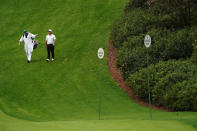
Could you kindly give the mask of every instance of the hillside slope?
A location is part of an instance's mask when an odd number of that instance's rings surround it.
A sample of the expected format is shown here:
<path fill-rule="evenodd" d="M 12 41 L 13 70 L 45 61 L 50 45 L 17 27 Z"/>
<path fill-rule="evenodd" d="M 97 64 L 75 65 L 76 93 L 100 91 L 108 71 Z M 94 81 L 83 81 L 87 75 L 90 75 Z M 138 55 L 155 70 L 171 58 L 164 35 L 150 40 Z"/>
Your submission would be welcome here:
<path fill-rule="evenodd" d="M 107 53 L 107 45 L 111 28 L 116 19 L 120 17 L 127 0 L 60 0 L 40 0 L 29 1 L 21 0 L 2 0 L 0 6 L 0 42 L 0 105 L 2 111 L 10 116 L 33 121 L 59 121 L 70 120 L 74 121 L 79 120 L 94 120 L 98 119 L 98 86 L 102 87 L 102 100 L 103 104 L 102 109 L 102 119 L 107 120 L 133 119 L 126 122 L 128 125 L 135 120 L 148 120 L 148 109 L 140 106 L 131 100 L 117 85 L 109 74 L 107 66 L 107 56 L 103 61 L 99 61 L 96 54 L 99 47 L 103 47 Z M 24 29 L 26 29 L 35 34 L 39 34 L 38 39 L 41 43 L 37 49 L 33 52 L 32 61 L 31 65 L 26 63 L 26 58 L 23 46 L 18 46 L 17 43 Z M 153 118 L 156 120 L 163 120 L 168 123 L 166 120 L 181 120 L 173 122 L 178 126 L 188 124 L 196 126 L 197 113 L 167 113 L 153 110 Z M 44 41 L 48 28 L 52 28 L 57 38 L 57 44 L 55 48 L 56 56 L 56 61 L 53 63 L 45 63 L 46 51 L 44 47 Z M 14 130 L 9 124 L 13 122 L 17 124 L 19 122 L 18 130 L 22 130 L 20 126 L 26 125 L 27 128 L 32 126 L 32 129 L 38 129 L 41 124 L 42 130 L 48 125 L 41 122 L 32 124 L 27 121 L 20 120 L 6 116 L 2 113 L 0 121 L 0 125 L 3 129 Z M 48 124 L 57 126 L 61 129 L 60 123 L 53 122 Z M 155 121 L 158 125 L 163 125 L 163 122 L 160 123 Z M 148 123 L 142 121 L 142 125 Z M 81 125 L 87 124 L 88 122 L 82 123 Z M 112 124 L 117 126 L 116 122 L 111 122 L 115 124 Z M 193 129 L 189 125 L 188 129 Z M 105 127 L 106 121 L 104 125 L 100 124 Z"/>

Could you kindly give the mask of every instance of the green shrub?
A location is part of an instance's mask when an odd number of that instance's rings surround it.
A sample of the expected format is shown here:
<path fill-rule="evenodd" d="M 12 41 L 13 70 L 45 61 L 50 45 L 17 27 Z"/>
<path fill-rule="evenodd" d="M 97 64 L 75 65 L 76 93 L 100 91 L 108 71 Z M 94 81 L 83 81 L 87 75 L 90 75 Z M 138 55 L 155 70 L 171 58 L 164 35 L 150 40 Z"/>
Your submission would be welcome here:
<path fill-rule="evenodd" d="M 192 63 L 196 64 L 197 66 L 197 41 L 196 39 L 195 44 L 193 44 L 194 49 L 192 55 L 191 59 Z"/>
<path fill-rule="evenodd" d="M 193 30 L 187 29 L 188 28 L 172 32 L 168 30 L 164 30 L 154 29 L 147 33 L 151 35 L 153 40 L 152 46 L 153 56 L 151 56 L 159 59 L 157 60 L 162 60 L 179 59 L 191 57 L 193 48 L 192 44 L 196 38 L 192 34 Z M 197 31 L 196 27 L 195 30 L 196 31 Z"/>
<path fill-rule="evenodd" d="M 196 65 L 192 65 L 190 62 L 186 61 L 176 61 L 172 60 L 174 61 L 160 62 L 155 65 L 151 65 L 149 68 L 150 77 L 151 97 L 151 99 L 154 105 L 161 106 L 174 111 L 185 111 L 189 110 L 193 111 L 197 111 L 197 69 L 196 71 L 197 66 Z M 127 82 L 130 86 L 137 97 L 144 101 L 148 101 L 147 77 L 147 69 L 145 68 L 138 72 L 131 74 L 127 80 Z"/>
<path fill-rule="evenodd" d="M 145 56 L 146 52 L 145 47 L 140 45 L 142 43 L 143 37 L 144 36 L 141 36 L 137 37 L 132 37 L 134 38 L 128 41 L 130 42 L 126 42 L 122 44 L 124 45 L 118 50 L 117 60 L 117 64 L 120 69 L 123 73 L 124 78 L 127 78 L 130 73 L 133 73 L 138 70 L 142 67 L 146 66 L 146 58 Z M 134 44 L 135 45 L 138 44 L 137 48 L 133 48 Z"/>
<path fill-rule="evenodd" d="M 144 38 L 147 33 L 152 37 L 152 43 L 148 53 L 150 54 L 149 61 L 151 65 L 150 68 L 150 81 L 152 100 L 155 105 L 162 106 L 172 110 L 197 110 L 197 91 L 197 77 L 196 73 L 197 59 L 197 49 L 195 41 L 197 37 L 197 2 L 185 0 L 182 1 L 178 0 L 172 0 L 168 1 L 162 0 L 156 0 L 152 1 L 148 0 L 130 0 L 124 11 L 124 15 L 116 23 L 111 34 L 111 39 L 112 43 L 116 48 L 118 52 L 117 57 L 117 64 L 121 71 L 124 77 L 132 88 L 133 90 L 140 99 L 147 101 L 148 95 L 146 84 L 147 71 L 146 66 L 146 49 L 144 45 Z M 187 61 L 191 58 L 191 62 Z M 191 44 L 195 43 L 194 46 Z"/>
<path fill-rule="evenodd" d="M 139 1 L 135 0 L 131 0 L 126 8 L 126 11 L 124 15 L 115 25 L 113 29 L 111 34 L 111 38 L 112 44 L 116 47 L 118 51 L 117 62 L 118 66 L 121 70 L 124 78 L 127 78 L 130 73 L 133 73 L 146 66 L 146 62 L 145 58 L 146 52 L 143 41 L 145 34 L 149 34 L 152 38 L 152 45 L 150 49 L 150 63 L 155 64 L 160 61 L 165 61 L 173 59 L 186 59 L 192 56 L 193 48 L 192 44 L 197 37 L 197 27 L 189 28 L 181 28 L 175 29 L 177 24 L 175 19 L 173 15 L 167 13 L 169 9 L 165 11 L 162 4 L 151 6 L 150 8 L 146 8 L 147 4 L 147 0 L 143 0 Z M 164 11 L 162 11 L 158 14 L 155 14 L 155 7 L 159 7 L 158 10 L 160 9 L 160 5 Z M 173 7 L 175 5 L 169 5 Z M 131 8 L 131 10 L 127 9 Z"/>
<path fill-rule="evenodd" d="M 130 0 L 128 4 L 126 5 L 125 9 L 125 13 L 130 11 L 134 8 L 140 8 L 144 9 L 148 8 L 147 4 L 145 3 L 149 0 Z"/>
<path fill-rule="evenodd" d="M 121 47 L 122 46 L 124 42 L 126 42 L 131 38 L 135 36 L 137 36 L 146 33 L 147 31 L 148 30 L 152 28 L 152 24 L 150 23 L 157 23 L 158 20 L 154 16 L 154 15 L 149 14 L 139 9 L 135 9 L 137 10 L 128 13 L 121 18 L 115 25 L 112 31 L 111 36 L 111 40 L 113 45 L 117 48 Z"/>
<path fill-rule="evenodd" d="M 155 64 L 162 60 L 163 61 L 174 59 L 178 60 L 179 59 L 186 59 L 192 56 L 193 47 L 192 44 L 196 38 L 196 36 L 191 33 L 195 31 L 191 30 L 187 29 L 183 29 L 178 31 L 172 32 L 166 29 L 153 29 L 148 32 L 152 37 L 152 44 L 150 50 L 149 48 L 150 60 L 149 60 L 151 64 Z M 123 43 L 122 43 L 121 47 L 118 48 L 117 65 L 121 70 L 124 78 L 128 78 L 128 74 L 134 73 L 140 69 L 146 67 L 146 51 L 143 40 L 144 39 L 144 35 L 136 35 L 138 36 L 129 37 L 127 41 Z M 195 30 L 196 32 L 197 31 L 196 27 Z"/>

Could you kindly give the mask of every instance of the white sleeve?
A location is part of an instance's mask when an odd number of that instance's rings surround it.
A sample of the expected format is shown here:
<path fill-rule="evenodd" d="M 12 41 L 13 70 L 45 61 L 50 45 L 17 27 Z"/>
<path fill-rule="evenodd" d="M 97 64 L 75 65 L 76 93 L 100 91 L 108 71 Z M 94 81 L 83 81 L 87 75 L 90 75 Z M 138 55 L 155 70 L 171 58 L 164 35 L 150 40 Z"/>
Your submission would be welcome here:
<path fill-rule="evenodd" d="M 54 40 L 56 40 L 56 36 L 54 34 Z"/>
<path fill-rule="evenodd" d="M 32 39 L 33 37 L 33 39 L 37 36 L 35 35 L 30 33 Z"/>
<path fill-rule="evenodd" d="M 24 41 L 24 39 L 23 35 L 22 35 L 19 41 L 22 42 Z"/>
<path fill-rule="evenodd" d="M 48 38 L 46 35 L 46 40 L 47 42 Z"/>

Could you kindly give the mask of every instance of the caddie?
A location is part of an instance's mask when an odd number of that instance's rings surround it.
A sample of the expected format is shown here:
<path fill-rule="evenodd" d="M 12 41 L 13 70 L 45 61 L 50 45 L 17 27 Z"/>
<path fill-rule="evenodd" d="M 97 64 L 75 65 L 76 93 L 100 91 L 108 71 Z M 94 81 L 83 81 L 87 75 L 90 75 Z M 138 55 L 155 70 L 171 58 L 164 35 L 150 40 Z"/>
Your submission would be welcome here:
<path fill-rule="evenodd" d="M 19 45 L 24 41 L 25 44 L 24 47 L 27 57 L 27 62 L 30 63 L 31 62 L 31 58 L 33 50 L 34 45 L 33 40 L 36 38 L 37 34 L 35 35 L 31 33 L 26 30 L 24 30 L 24 33 L 21 37 L 19 41 Z"/>

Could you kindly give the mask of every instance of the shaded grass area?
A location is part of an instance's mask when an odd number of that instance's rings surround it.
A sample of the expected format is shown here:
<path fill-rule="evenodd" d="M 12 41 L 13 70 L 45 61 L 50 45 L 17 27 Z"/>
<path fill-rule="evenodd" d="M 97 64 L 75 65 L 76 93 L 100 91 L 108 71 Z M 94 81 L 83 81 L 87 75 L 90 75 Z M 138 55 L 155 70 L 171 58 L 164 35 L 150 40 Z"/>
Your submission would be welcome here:
<path fill-rule="evenodd" d="M 181 122 L 174 121 L 172 120 L 168 121 L 164 120 L 136 120 L 95 120 L 67 121 L 47 122 L 28 122 L 24 120 L 17 120 L 14 118 L 9 118 L 11 117 L 4 115 L 1 111 L 0 114 L 1 118 L 0 120 L 0 124 L 1 130 L 8 131 L 14 131 L 18 130 L 23 131 L 29 130 L 28 131 L 56 131 L 62 131 L 66 130 L 73 131 L 91 131 L 93 130 L 98 131 L 102 130 L 103 131 L 110 131 L 117 130 L 117 131 L 121 130 L 128 131 L 133 130 L 142 131 L 145 129 L 148 131 L 161 131 L 165 130 L 172 131 L 189 131 L 194 131 L 195 129 L 188 125 Z M 12 123 L 9 122 L 11 121 Z"/>

